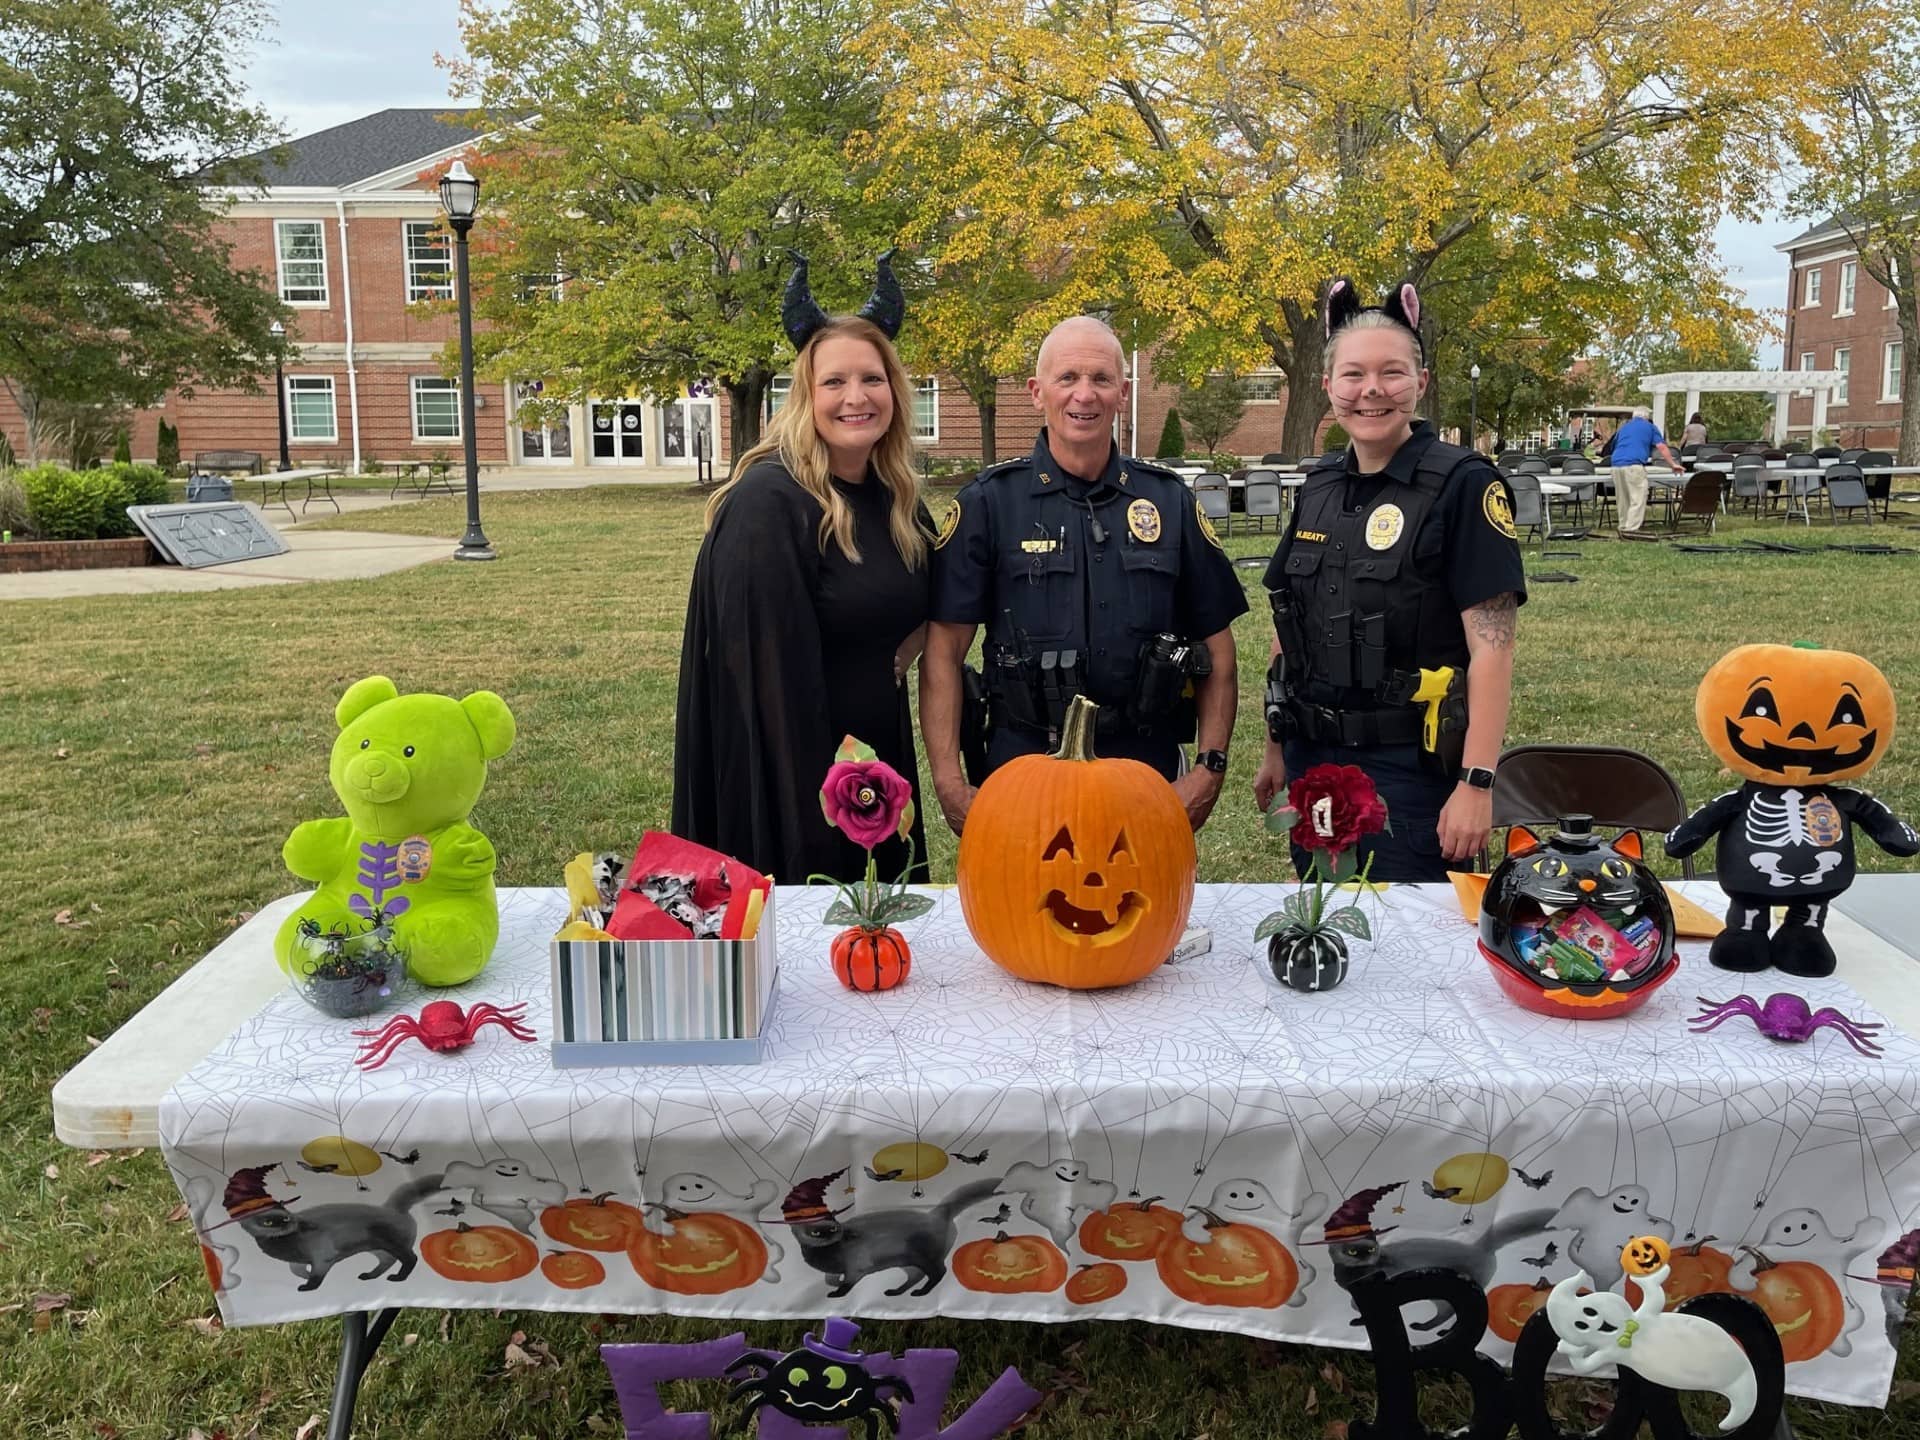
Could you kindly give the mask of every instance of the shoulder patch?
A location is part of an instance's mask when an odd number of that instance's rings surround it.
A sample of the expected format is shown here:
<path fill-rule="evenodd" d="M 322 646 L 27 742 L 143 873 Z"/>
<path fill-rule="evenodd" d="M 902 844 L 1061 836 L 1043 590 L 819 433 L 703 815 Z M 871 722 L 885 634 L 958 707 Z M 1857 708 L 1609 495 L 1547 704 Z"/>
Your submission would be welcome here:
<path fill-rule="evenodd" d="M 1518 539 L 1511 505 L 1504 482 L 1496 478 L 1488 482 L 1482 497 L 1482 510 L 1487 521 L 1492 528 L 1508 539 Z"/>
<path fill-rule="evenodd" d="M 1195 511 L 1201 532 L 1206 539 L 1217 549 L 1223 550 L 1224 548 L 1220 539 L 1205 511 L 1197 494 L 1194 498 Z"/>
<path fill-rule="evenodd" d="M 944 512 L 938 521 L 932 547 L 937 550 L 943 548 L 950 540 L 958 528 L 961 519 L 962 507 L 957 498 Z"/>

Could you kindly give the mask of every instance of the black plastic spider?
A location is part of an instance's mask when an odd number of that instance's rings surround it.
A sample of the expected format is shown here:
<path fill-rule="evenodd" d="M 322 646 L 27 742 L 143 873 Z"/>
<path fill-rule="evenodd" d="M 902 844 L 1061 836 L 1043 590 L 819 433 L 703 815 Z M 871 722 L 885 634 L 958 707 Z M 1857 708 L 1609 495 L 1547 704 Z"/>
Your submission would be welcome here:
<path fill-rule="evenodd" d="M 888 1435 L 896 1433 L 899 1419 L 894 1405 L 881 1397 L 888 1390 L 909 1403 L 914 1399 L 910 1387 L 902 1377 L 871 1374 L 858 1363 L 833 1361 L 804 1348 L 777 1357 L 764 1352 L 749 1352 L 727 1366 L 728 1375 L 751 1368 L 763 1373 L 738 1381 L 729 1393 L 729 1399 L 746 1399 L 750 1415 L 765 1406 L 806 1425 L 849 1424 L 864 1418 L 867 1440 L 879 1440 L 883 1417 Z"/>

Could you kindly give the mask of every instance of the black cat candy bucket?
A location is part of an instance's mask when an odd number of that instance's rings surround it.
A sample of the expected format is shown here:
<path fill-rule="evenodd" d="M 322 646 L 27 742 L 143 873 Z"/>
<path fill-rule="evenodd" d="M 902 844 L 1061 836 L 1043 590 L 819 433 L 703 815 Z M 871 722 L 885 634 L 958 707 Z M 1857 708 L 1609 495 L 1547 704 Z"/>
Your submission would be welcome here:
<path fill-rule="evenodd" d="M 1556 834 L 1545 840 L 1521 825 L 1510 830 L 1506 857 L 1487 882 L 1479 920 L 1481 952 L 1501 989 L 1513 1003 L 1536 1013 L 1570 1019 L 1614 1018 L 1639 1008 L 1677 970 L 1672 907 L 1660 881 L 1643 862 L 1639 834 L 1631 830 L 1610 841 L 1594 834 L 1590 816 L 1562 817 Z"/>

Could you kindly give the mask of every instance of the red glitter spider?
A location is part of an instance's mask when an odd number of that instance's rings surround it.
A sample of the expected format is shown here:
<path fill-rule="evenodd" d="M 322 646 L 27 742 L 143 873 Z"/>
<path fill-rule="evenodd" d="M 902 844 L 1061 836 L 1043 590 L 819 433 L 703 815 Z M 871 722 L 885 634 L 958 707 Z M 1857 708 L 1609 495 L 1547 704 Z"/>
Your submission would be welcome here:
<path fill-rule="evenodd" d="M 519 1021 L 526 1002 L 503 1008 L 482 1002 L 465 1011 L 453 1000 L 438 1000 L 425 1005 L 417 1018 L 409 1015 L 397 1016 L 380 1030 L 357 1030 L 352 1033 L 369 1038 L 354 1062 L 365 1069 L 379 1068 L 406 1039 L 417 1039 L 429 1050 L 446 1053 L 471 1044 L 480 1028 L 496 1023 L 521 1041 L 535 1041 L 536 1035 Z"/>

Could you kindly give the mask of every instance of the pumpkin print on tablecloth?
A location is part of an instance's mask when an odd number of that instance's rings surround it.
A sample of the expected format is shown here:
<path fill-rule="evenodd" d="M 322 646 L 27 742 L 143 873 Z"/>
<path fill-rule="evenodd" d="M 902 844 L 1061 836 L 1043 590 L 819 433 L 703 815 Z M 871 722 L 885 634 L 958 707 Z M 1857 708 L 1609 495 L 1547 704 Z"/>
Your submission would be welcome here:
<path fill-rule="evenodd" d="M 1487 1293 L 1489 1332 L 1510 1343 L 1517 1343 L 1526 1324 L 1533 1314 L 1547 1303 L 1552 1287 L 1542 1276 L 1531 1284 L 1513 1283 L 1496 1286 Z"/>
<path fill-rule="evenodd" d="M 1064 1255 L 1046 1238 L 1034 1235 L 1010 1237 L 1002 1230 L 992 1240 L 982 1239 L 963 1244 L 954 1253 L 951 1270 L 963 1287 L 977 1291 L 1002 1294 L 1052 1291 L 1060 1288 L 1067 1280 L 1067 1262 Z"/>
<path fill-rule="evenodd" d="M 1118 1264 L 1102 1263 L 1083 1266 L 1067 1281 L 1064 1294 L 1071 1303 L 1079 1305 L 1098 1304 L 1113 1298 L 1125 1290 L 1128 1282 L 1125 1270 Z"/>
<path fill-rule="evenodd" d="M 420 1256 L 435 1272 L 450 1280 L 466 1283 L 496 1284 L 518 1279 L 532 1273 L 539 1263 L 539 1252 L 533 1241 L 515 1229 L 499 1226 L 470 1226 L 462 1222 L 454 1229 L 430 1233 L 420 1243 Z"/>
<path fill-rule="evenodd" d="M 1179 1235 L 1163 1247 L 1156 1261 L 1161 1281 L 1179 1298 L 1201 1305 L 1275 1309 L 1291 1298 L 1298 1281 L 1298 1264 L 1280 1241 L 1257 1227 L 1236 1222 L 1217 1226 L 1209 1224 L 1207 1243 L 1197 1244 Z"/>
<path fill-rule="evenodd" d="M 610 1199 L 611 1191 L 590 1198 L 582 1197 L 567 1200 L 564 1205 L 548 1207 L 541 1213 L 540 1224 L 547 1236 L 559 1243 L 587 1250 L 615 1253 L 628 1249 L 634 1236 L 644 1228 L 642 1213 L 636 1207 Z"/>
<path fill-rule="evenodd" d="M 545 1256 L 540 1263 L 541 1274 L 551 1283 L 560 1289 L 582 1289 L 600 1284 L 606 1277 L 605 1267 L 594 1255 L 581 1251 L 564 1251 Z"/>
<path fill-rule="evenodd" d="M 1079 1232 L 1079 1244 L 1086 1253 L 1102 1259 L 1141 1262 L 1156 1259 L 1165 1244 L 1179 1234 L 1184 1218 L 1177 1212 L 1154 1204 L 1159 1197 L 1114 1205 L 1108 1209 L 1092 1213 L 1083 1223 Z"/>
<path fill-rule="evenodd" d="M 1158 772 L 1134 760 L 1096 758 L 1091 740 L 1099 707 L 1077 696 L 1067 714 L 1059 753 L 1016 757 L 991 774 L 973 801 L 960 842 L 956 882 L 966 923 L 982 953 L 1019 978 L 1077 989 L 1119 986 L 1139 980 L 1166 961 L 1185 930 L 1193 894 L 1197 858 L 1191 823 L 1171 786 Z"/>
<path fill-rule="evenodd" d="M 642 1228 L 634 1233 L 628 1253 L 637 1274 L 648 1284 L 671 1293 L 690 1295 L 717 1294 L 751 1285 L 760 1279 L 769 1264 L 766 1241 L 750 1225 L 725 1214 L 710 1212 L 687 1214 L 671 1213 L 672 1234 L 662 1237 Z"/>
<path fill-rule="evenodd" d="M 1809 1360 L 1824 1352 L 1840 1336 L 1846 1320 L 1845 1300 L 1832 1277 L 1821 1267 L 1808 1261 L 1773 1262 L 1756 1252 L 1758 1258 L 1752 1291 L 1744 1292 L 1764 1310 L 1779 1336 L 1786 1362 Z"/>
<path fill-rule="evenodd" d="M 1896 701 L 1885 675 L 1868 660 L 1850 652 L 1778 644 L 1758 644 L 1736 647 L 1710 668 L 1696 691 L 1696 720 L 1704 739 L 1722 763 L 1741 776 L 1769 785 L 1824 784 L 1858 778 L 1871 771 L 1894 738 Z"/>

